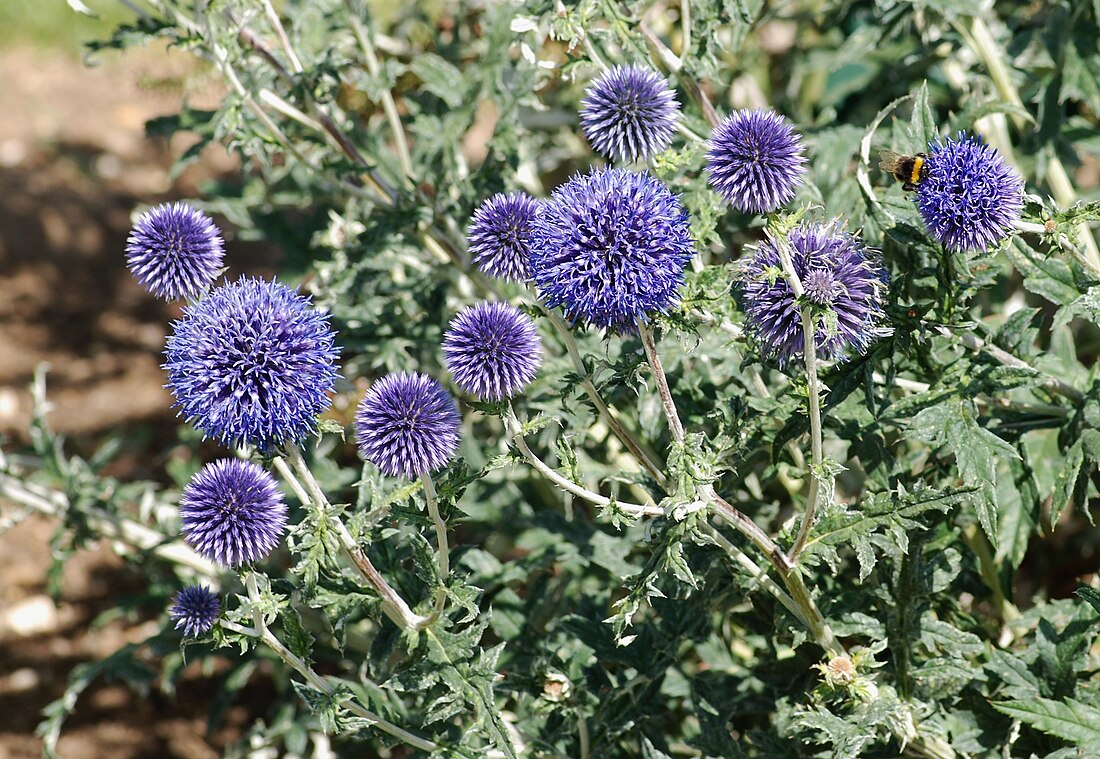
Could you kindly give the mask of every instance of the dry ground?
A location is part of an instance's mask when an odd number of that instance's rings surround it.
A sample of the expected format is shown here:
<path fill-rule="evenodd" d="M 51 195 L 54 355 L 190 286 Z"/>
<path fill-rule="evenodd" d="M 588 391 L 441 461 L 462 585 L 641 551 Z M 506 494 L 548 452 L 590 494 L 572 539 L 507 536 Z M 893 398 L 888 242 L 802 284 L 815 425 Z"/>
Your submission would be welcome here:
<path fill-rule="evenodd" d="M 37 364 L 49 362 L 50 424 L 72 436 L 73 446 L 89 448 L 107 432 L 141 430 L 150 451 L 161 450 L 177 429 L 158 360 L 168 322 L 178 311 L 151 298 L 131 280 L 124 266 L 123 247 L 134 208 L 178 197 L 197 197 L 204 179 L 237 173 L 234 159 L 213 149 L 174 181 L 169 174 L 171 159 L 188 145 L 144 138 L 145 120 L 178 109 L 185 79 L 191 102 L 214 101 L 221 95 L 184 54 L 152 50 L 120 57 L 105 56 L 97 68 L 88 68 L 68 55 L 18 47 L 0 51 L 0 305 L 0 438 L 24 438 L 31 407 L 27 386 Z M 41 756 L 41 744 L 33 733 L 43 707 L 61 694 L 72 666 L 110 654 L 126 641 L 140 641 L 155 631 L 155 622 L 118 620 L 92 630 L 89 621 L 142 580 L 116 560 L 108 546 L 84 553 L 66 568 L 62 601 L 55 605 L 44 589 L 52 523 L 33 518 L 0 537 L 0 759 Z M 247 707 L 236 707 L 216 736 L 206 736 L 205 684 L 200 673 L 190 671 L 175 701 L 155 693 L 142 699 L 120 685 L 97 684 L 82 698 L 60 744 L 63 757 L 213 757 L 252 720 Z M 237 242 L 227 229 L 227 263 L 237 271 L 271 274 L 279 256 L 275 250 Z M 115 475 L 160 479 L 156 461 L 136 449 L 116 464 Z"/>

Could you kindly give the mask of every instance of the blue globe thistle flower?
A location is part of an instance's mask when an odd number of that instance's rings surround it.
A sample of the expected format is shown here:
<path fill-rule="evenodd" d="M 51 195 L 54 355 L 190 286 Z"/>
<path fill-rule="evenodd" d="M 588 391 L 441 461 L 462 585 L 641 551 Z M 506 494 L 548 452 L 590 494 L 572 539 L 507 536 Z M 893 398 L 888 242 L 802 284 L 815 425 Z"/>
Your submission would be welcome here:
<path fill-rule="evenodd" d="M 169 611 L 170 618 L 175 621 L 175 629 L 182 630 L 187 637 L 199 637 L 212 629 L 220 613 L 220 600 L 207 586 L 193 585 L 180 590 L 174 597 L 174 602 Z"/>
<path fill-rule="evenodd" d="M 798 134 L 787 120 L 776 112 L 756 109 L 734 112 L 715 127 L 709 142 L 707 171 L 710 183 L 734 208 L 747 213 L 770 213 L 792 201 L 806 171 L 803 145 Z"/>
<path fill-rule="evenodd" d="M 946 248 L 953 251 L 984 250 L 1007 235 L 1015 222 L 1019 220 L 1022 203 L 1023 180 L 995 149 L 965 132 L 959 132 L 956 140 L 934 141 L 929 144 L 928 167 L 926 176 L 917 187 L 917 204 L 921 215 L 932 234 Z"/>
<path fill-rule="evenodd" d="M 221 268 L 224 254 L 223 241 L 216 225 L 207 215 L 185 203 L 178 202 L 156 206 L 143 213 L 135 223 L 127 240 L 126 251 L 127 266 L 137 281 L 155 296 L 169 301 L 196 296 L 213 282 Z"/>
<path fill-rule="evenodd" d="M 613 67 L 592 83 L 588 88 L 582 102 L 581 123 L 585 136 L 596 152 L 605 157 L 621 161 L 632 161 L 646 160 L 668 148 L 679 117 L 679 104 L 665 79 L 653 71 L 634 65 Z"/>
<path fill-rule="evenodd" d="M 328 408 L 336 376 L 334 334 L 327 322 L 327 316 L 311 308 L 309 299 L 279 282 L 242 278 L 214 289 L 198 303 L 185 308 L 183 318 L 175 322 L 166 345 L 167 386 L 173 393 L 181 413 L 205 434 L 230 445 L 250 444 L 266 450 L 283 441 L 299 441 L 315 429 L 316 417 Z"/>
<path fill-rule="evenodd" d="M 665 312 L 677 303 L 685 266 L 694 253 L 688 218 L 677 197 L 667 187 L 647 173 L 637 173 L 621 169 L 597 169 L 586 175 L 577 175 L 558 188 L 544 204 L 536 225 L 530 261 L 532 277 L 545 303 L 551 307 L 562 306 L 571 319 L 616 331 L 633 331 L 637 320 L 656 312 Z"/>
<path fill-rule="evenodd" d="M 541 343 L 534 323 L 528 316 L 510 304 L 482 302 L 462 310 L 451 322 L 445 335 L 442 347 L 445 365 L 459 387 L 465 392 L 485 401 L 499 401 L 517 395 L 535 378 L 541 362 Z"/>
<path fill-rule="evenodd" d="M 792 264 L 803 285 L 805 297 L 816 309 L 815 354 L 823 360 L 843 360 L 852 353 L 861 354 L 876 340 L 893 332 L 882 323 L 885 317 L 883 307 L 888 275 L 875 256 L 860 239 L 830 225 L 806 224 L 792 230 L 788 237 Z M 746 330 L 754 339 L 762 353 L 783 366 L 803 356 L 803 334 L 799 305 L 783 273 L 776 240 L 769 238 L 759 246 L 751 257 L 741 262 L 738 277 L 746 319 Z"/>
<path fill-rule="evenodd" d="M 475 264 L 487 275 L 509 281 L 521 282 L 528 278 L 528 260 L 533 223 L 539 209 L 538 201 L 524 193 L 498 193 L 483 203 L 476 211 L 467 230 L 468 245 Z"/>
<path fill-rule="evenodd" d="M 205 466 L 186 486 L 180 500 L 181 530 L 186 541 L 200 554 L 210 560 L 226 566 L 235 567 L 265 558 L 279 543 L 287 523 L 287 510 L 282 493 L 273 477 L 257 463 L 235 459 L 221 459 Z"/>
<path fill-rule="evenodd" d="M 358 407 L 355 420 L 357 442 L 362 456 L 390 476 L 405 475 L 409 480 L 442 468 L 454 457 L 458 447 L 461 418 L 455 399 L 435 380 L 425 374 L 402 372 L 385 376 L 373 385 Z"/>

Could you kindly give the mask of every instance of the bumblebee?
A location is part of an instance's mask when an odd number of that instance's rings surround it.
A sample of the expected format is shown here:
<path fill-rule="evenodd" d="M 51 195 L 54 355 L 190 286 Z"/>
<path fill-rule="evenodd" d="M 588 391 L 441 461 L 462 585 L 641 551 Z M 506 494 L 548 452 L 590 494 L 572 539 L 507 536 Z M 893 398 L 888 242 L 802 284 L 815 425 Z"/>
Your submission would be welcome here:
<path fill-rule="evenodd" d="M 927 153 L 918 153 L 914 156 L 902 155 L 892 151 L 884 151 L 879 152 L 880 160 L 879 167 L 893 176 L 902 183 L 904 191 L 915 191 L 920 183 L 926 178 L 928 170 Z"/>

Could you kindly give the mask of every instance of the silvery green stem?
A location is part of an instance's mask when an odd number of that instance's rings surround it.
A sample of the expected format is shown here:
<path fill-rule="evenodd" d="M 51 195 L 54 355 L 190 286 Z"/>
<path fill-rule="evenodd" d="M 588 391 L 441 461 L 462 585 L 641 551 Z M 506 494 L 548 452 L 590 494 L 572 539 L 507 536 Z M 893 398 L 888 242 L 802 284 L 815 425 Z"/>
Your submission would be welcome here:
<path fill-rule="evenodd" d="M 836 639 L 805 585 L 798 570 L 775 542 L 750 519 L 731 504 L 716 494 L 711 486 L 700 488 L 700 495 L 715 505 L 717 514 L 745 536 L 765 555 L 777 571 L 790 594 L 790 598 L 801 612 L 795 616 L 805 624 L 813 639 L 823 648 L 833 654 L 844 654 L 844 649 Z"/>
<path fill-rule="evenodd" d="M 798 533 L 789 554 L 789 560 L 794 565 L 805 546 L 815 519 L 821 484 L 823 456 L 823 441 L 821 411 L 821 384 L 818 378 L 815 338 L 816 331 L 812 309 L 807 305 L 800 305 L 799 310 L 803 333 L 803 350 L 807 384 L 807 407 L 810 424 L 811 452 L 810 487 L 806 507 Z M 785 234 L 778 232 L 772 237 L 786 277 L 797 302 L 804 298 L 804 289 L 793 263 Z"/>
<path fill-rule="evenodd" d="M 999 94 L 1010 104 L 1026 112 L 1018 90 L 1013 81 L 1002 51 L 983 19 L 975 16 L 968 31 L 960 22 L 955 22 L 955 27 L 985 66 Z M 1047 159 L 1047 179 L 1056 202 L 1063 207 L 1072 206 L 1079 198 L 1073 187 L 1067 171 L 1057 154 L 1053 153 Z M 1077 229 L 1085 248 L 1084 262 L 1095 276 L 1100 276 L 1100 250 L 1087 222 L 1082 222 Z M 1027 120 L 1018 112 L 1009 114 L 1017 129 L 1022 131 L 1027 125 Z"/>
<path fill-rule="evenodd" d="M 274 458 L 274 464 L 303 503 L 311 503 L 319 512 L 323 521 L 333 528 L 348 557 L 381 598 L 383 611 L 399 627 L 410 629 L 422 627 L 426 618 L 415 613 L 401 596 L 387 581 L 373 564 L 344 524 L 331 510 L 331 505 L 310 470 L 296 444 L 285 445 L 286 456 L 293 468 L 288 467 L 286 461 L 281 457 Z M 294 473 L 302 477 L 301 482 Z"/>
<path fill-rule="evenodd" d="M 667 478 L 662 469 L 655 461 L 654 456 L 647 452 L 641 443 L 631 434 L 613 414 L 589 375 L 572 332 L 567 323 L 552 309 L 542 308 L 543 312 L 550 320 L 562 339 L 575 370 L 582 380 L 582 387 L 607 425 L 643 467 L 663 488 L 667 484 Z"/>
<path fill-rule="evenodd" d="M 1038 374 L 1043 374 L 1021 359 L 995 345 L 988 344 L 974 334 L 966 333 L 957 336 L 945 327 L 941 327 L 938 332 L 945 337 L 957 337 L 963 346 L 972 351 L 985 353 L 1006 366 L 1034 371 Z M 1086 397 L 1084 393 L 1075 387 L 1052 375 L 1044 375 L 1041 383 L 1044 388 L 1051 392 L 1062 396 L 1076 403 L 1082 402 Z"/>
<path fill-rule="evenodd" d="M 446 583 L 450 573 L 449 558 L 449 548 L 447 527 L 439 511 L 437 494 L 430 473 L 423 472 L 421 478 L 426 507 L 434 526 L 437 542 L 438 566 L 441 584 L 436 594 L 435 607 L 431 614 L 418 626 L 423 627 L 434 623 L 441 615 L 445 607 L 447 596 Z"/>
<path fill-rule="evenodd" d="M 704 530 L 734 561 L 746 569 L 752 578 L 764 588 L 807 628 L 811 627 L 802 611 L 789 594 L 767 575 L 767 571 L 755 562 L 730 541 L 718 530 L 710 525 L 706 525 Z"/>
<path fill-rule="evenodd" d="M 681 0 L 680 5 L 680 21 L 682 38 L 681 41 L 681 52 L 679 58 L 681 66 L 685 64 L 690 53 L 692 40 L 691 0 Z"/>
<path fill-rule="evenodd" d="M 563 490 L 599 506 L 609 506 L 613 503 L 611 499 L 589 490 L 566 478 L 550 467 L 531 451 L 524 438 L 522 430 L 522 425 L 510 403 L 507 412 L 503 419 L 507 430 L 526 460 L 538 471 Z M 614 501 L 615 507 L 636 516 L 653 516 L 665 514 L 663 510 L 655 505 L 643 505 L 618 501 Z"/>
<path fill-rule="evenodd" d="M 217 578 L 221 571 L 216 566 L 179 540 L 166 542 L 168 536 L 128 518 L 114 514 L 97 506 L 88 506 L 81 509 L 81 513 L 95 533 L 114 540 L 119 540 L 143 551 L 149 551 L 163 559 L 191 569 L 204 578 Z M 26 482 L 5 472 L 0 472 L 0 495 L 50 517 L 63 518 L 71 506 L 66 494 Z"/>
<path fill-rule="evenodd" d="M 413 169 L 406 137 L 392 92 L 388 89 L 383 89 L 381 96 L 383 108 L 392 133 L 403 172 L 407 180 L 411 180 Z M 365 63 L 370 74 L 377 77 L 380 73 L 381 67 L 371 37 L 359 17 L 359 13 L 353 5 L 352 0 L 345 0 L 345 7 L 348 13 L 349 24 L 363 53 Z"/>
<path fill-rule="evenodd" d="M 662 405 L 673 438 L 676 442 L 683 443 L 685 436 L 684 429 L 676 408 L 660 358 L 657 352 L 653 334 L 643 317 L 637 320 L 638 332 L 653 374 Z"/>
<path fill-rule="evenodd" d="M 246 589 L 253 606 L 253 621 L 255 628 L 248 628 L 229 621 L 219 621 L 220 626 L 231 631 L 259 639 L 275 652 L 282 661 L 300 674 L 311 687 L 329 696 L 334 695 L 335 689 L 303 660 L 291 651 L 270 631 L 259 608 L 260 597 L 254 573 L 250 573 L 246 579 Z M 392 723 L 378 715 L 364 708 L 353 699 L 342 701 L 342 706 L 352 713 L 370 722 L 379 729 L 423 751 L 433 752 L 440 748 L 434 742 L 416 735 Z"/>

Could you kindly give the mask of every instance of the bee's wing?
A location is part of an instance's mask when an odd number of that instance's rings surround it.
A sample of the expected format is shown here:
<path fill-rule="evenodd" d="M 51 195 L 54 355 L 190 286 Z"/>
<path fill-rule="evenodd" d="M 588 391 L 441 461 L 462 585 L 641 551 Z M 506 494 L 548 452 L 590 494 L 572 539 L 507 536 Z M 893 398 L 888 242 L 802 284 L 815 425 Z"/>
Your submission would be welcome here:
<path fill-rule="evenodd" d="M 880 160 L 879 165 L 880 169 L 888 173 L 893 173 L 899 161 L 903 156 L 896 152 L 889 150 L 882 150 L 878 152 Z"/>

